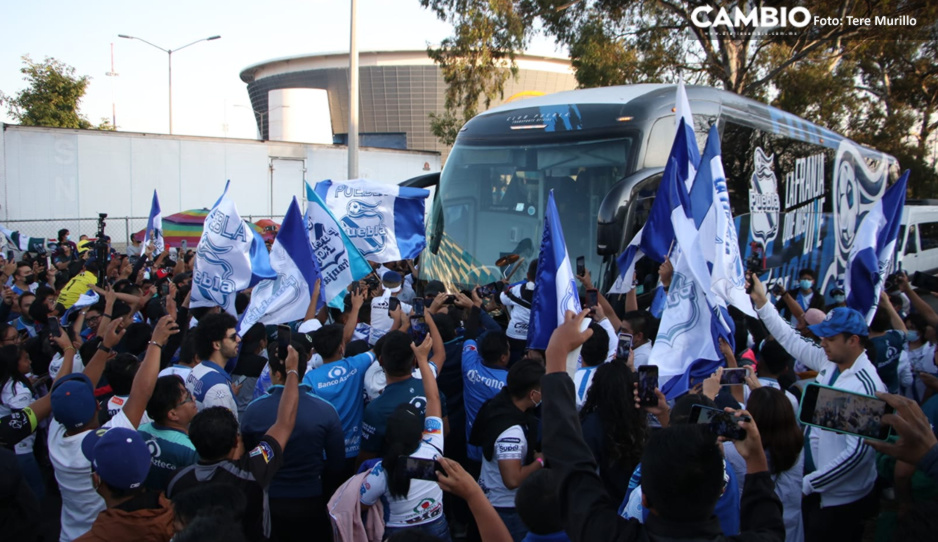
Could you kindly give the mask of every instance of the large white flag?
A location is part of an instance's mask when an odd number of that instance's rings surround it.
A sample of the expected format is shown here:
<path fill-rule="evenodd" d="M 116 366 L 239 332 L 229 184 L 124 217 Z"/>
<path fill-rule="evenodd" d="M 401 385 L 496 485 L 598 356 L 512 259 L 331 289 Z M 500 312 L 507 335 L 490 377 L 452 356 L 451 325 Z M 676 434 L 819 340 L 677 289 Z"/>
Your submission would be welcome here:
<path fill-rule="evenodd" d="M 163 234 L 162 217 L 157 191 L 154 189 L 150 212 L 147 223 L 143 242 L 141 248 L 141 255 L 145 254 L 146 248 L 151 240 L 154 244 L 154 256 L 158 255 L 165 250 L 165 246 Z"/>
<path fill-rule="evenodd" d="M 202 236 L 197 249 L 190 303 L 191 308 L 218 306 L 235 316 L 235 300 L 236 294 L 265 278 L 273 278 L 277 275 L 270 267 L 269 256 L 263 238 L 240 217 L 235 204 L 228 196 L 227 191 L 230 183 L 226 182 L 225 190 L 206 217 Z"/>
<path fill-rule="evenodd" d="M 277 274 L 276 278 L 262 281 L 255 286 L 252 292 L 250 303 L 239 325 L 238 334 L 243 334 L 258 322 L 269 325 L 295 321 L 304 318 L 310 303 L 316 280 L 321 276 L 309 242 L 304 221 L 295 197 L 292 201 L 270 252 L 270 265 Z"/>
<path fill-rule="evenodd" d="M 371 272 L 371 267 L 348 237 L 336 219 L 313 189 L 307 183 L 307 206 L 305 220 L 308 238 L 322 274 L 321 296 L 329 306 L 340 309 L 344 308 L 344 301 L 348 285 L 363 278 Z"/>
<path fill-rule="evenodd" d="M 328 180 L 316 183 L 315 190 L 343 228 L 346 234 L 367 260 L 380 263 L 415 258 L 426 245 L 425 224 L 425 201 L 430 192 L 424 189 L 399 186 L 359 179 L 339 182 Z"/>

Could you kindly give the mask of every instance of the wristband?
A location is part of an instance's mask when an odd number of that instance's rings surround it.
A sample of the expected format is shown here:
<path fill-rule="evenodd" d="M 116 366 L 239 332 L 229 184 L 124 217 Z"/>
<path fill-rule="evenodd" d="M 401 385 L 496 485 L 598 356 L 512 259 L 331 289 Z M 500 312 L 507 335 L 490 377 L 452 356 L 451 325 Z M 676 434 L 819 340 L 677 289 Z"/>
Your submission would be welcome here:
<path fill-rule="evenodd" d="M 70 350 L 72 350 L 74 353 L 75 349 L 74 346 L 69 346 L 63 349 L 63 355 Z"/>
<path fill-rule="evenodd" d="M 298 371 L 296 370 L 290 370 L 286 373 L 288 377 L 291 374 L 296 375 L 299 380 Z"/>
<path fill-rule="evenodd" d="M 112 348 L 107 346 L 106 347 L 103 343 L 99 345 L 97 349 L 103 351 L 107 353 L 111 353 L 112 352 Z"/>
<path fill-rule="evenodd" d="M 158 347 L 162 350 L 164 346 L 164 345 L 159 343 L 155 341 L 148 341 L 149 346 L 150 345 L 153 345 Z"/>
<path fill-rule="evenodd" d="M 535 458 L 535 461 L 539 463 L 542 468 L 545 466 L 545 463 L 542 457 L 539 457 Z"/>

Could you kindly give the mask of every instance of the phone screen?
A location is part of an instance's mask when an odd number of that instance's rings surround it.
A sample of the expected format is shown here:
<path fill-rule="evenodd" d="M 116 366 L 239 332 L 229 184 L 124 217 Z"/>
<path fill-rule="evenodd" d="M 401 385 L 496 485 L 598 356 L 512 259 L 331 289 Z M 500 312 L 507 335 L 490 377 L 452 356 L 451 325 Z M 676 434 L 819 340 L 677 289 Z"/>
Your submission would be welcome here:
<path fill-rule="evenodd" d="M 619 332 L 618 335 L 618 341 L 617 345 L 616 358 L 624 360 L 628 359 L 632 346 L 633 337 L 631 333 Z"/>
<path fill-rule="evenodd" d="M 716 435 L 735 440 L 744 440 L 746 437 L 746 431 L 738 425 L 740 418 L 721 410 L 700 405 L 693 405 L 691 411 L 690 417 L 691 423 L 703 424 L 707 424 L 712 432 Z"/>
<path fill-rule="evenodd" d="M 585 256 L 579 256 L 576 261 L 576 272 L 579 277 L 585 275 L 586 268 L 585 267 Z"/>
<path fill-rule="evenodd" d="M 745 379 L 747 375 L 747 368 L 724 368 L 720 381 L 720 385 L 740 385 L 745 384 Z"/>
<path fill-rule="evenodd" d="M 47 323 L 50 334 L 55 337 L 59 337 L 61 334 L 61 330 L 59 322 L 56 317 L 49 317 Z"/>
<path fill-rule="evenodd" d="M 658 399 L 655 390 L 658 386 L 658 367 L 653 365 L 646 365 L 638 368 L 638 390 L 640 402 L 642 406 L 658 406 Z"/>
<path fill-rule="evenodd" d="M 187 251 L 187 240 L 185 239 L 184 238 L 181 242 L 181 248 L 183 252 Z"/>
<path fill-rule="evenodd" d="M 432 481 L 437 481 L 436 471 L 445 473 L 444 468 L 435 460 L 403 456 L 399 456 L 399 461 L 403 464 L 406 477 L 410 479 L 416 479 Z"/>
<path fill-rule="evenodd" d="M 816 384 L 810 384 L 805 389 L 798 418 L 802 423 L 835 431 L 878 440 L 886 440 L 890 431 L 889 426 L 882 423 L 882 416 L 894 412 L 893 408 L 884 401 L 875 397 L 849 392 Z"/>
<path fill-rule="evenodd" d="M 292 329 L 287 325 L 278 325 L 277 332 L 278 354 L 281 360 L 285 360 L 288 353 L 288 348 L 292 340 Z"/>
<path fill-rule="evenodd" d="M 394 297 L 390 297 L 388 301 L 389 305 L 388 306 L 388 315 L 391 316 L 391 313 L 399 308 L 400 304 L 400 300 Z"/>
<path fill-rule="evenodd" d="M 587 295 L 587 300 L 590 307 L 594 307 L 598 306 L 598 289 L 589 289 L 586 291 Z"/>
<path fill-rule="evenodd" d="M 414 312 L 414 318 L 421 320 L 424 318 L 425 313 L 424 300 L 420 298 L 415 298 L 412 304 Z"/>
<path fill-rule="evenodd" d="M 12 250 L 8 250 L 7 253 L 7 262 L 14 261 L 15 256 L 14 255 L 14 251 Z"/>

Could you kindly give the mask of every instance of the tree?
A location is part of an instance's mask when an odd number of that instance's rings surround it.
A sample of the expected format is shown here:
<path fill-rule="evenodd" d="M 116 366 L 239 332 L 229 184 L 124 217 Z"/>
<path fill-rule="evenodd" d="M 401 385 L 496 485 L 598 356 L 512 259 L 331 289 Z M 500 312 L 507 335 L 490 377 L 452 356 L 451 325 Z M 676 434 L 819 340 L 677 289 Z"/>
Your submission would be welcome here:
<path fill-rule="evenodd" d="M 74 68 L 52 57 L 48 57 L 42 62 L 35 62 L 27 55 L 22 57 L 25 66 L 21 70 L 28 84 L 27 88 L 17 93 L 15 97 L 0 93 L 0 102 L 7 106 L 9 114 L 21 124 L 28 126 L 44 126 L 68 128 L 92 128 L 92 124 L 79 113 L 79 102 L 84 95 L 91 79 L 87 76 L 76 77 Z"/>

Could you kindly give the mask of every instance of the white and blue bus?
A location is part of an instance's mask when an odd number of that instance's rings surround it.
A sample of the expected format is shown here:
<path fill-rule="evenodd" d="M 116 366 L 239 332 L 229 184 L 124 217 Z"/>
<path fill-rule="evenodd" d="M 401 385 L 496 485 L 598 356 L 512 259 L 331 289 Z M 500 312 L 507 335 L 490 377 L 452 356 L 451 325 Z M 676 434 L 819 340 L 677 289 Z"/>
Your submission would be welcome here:
<path fill-rule="evenodd" d="M 438 184 L 427 225 L 428 248 L 422 253 L 421 276 L 463 288 L 502 279 L 505 268 L 495 264 L 513 253 L 529 261 L 537 259 L 548 192 L 553 189 L 571 259 L 584 255 L 595 283 L 607 291 L 617 276 L 615 260 L 646 220 L 674 137 L 675 86 L 646 84 L 570 91 L 509 103 L 474 117 L 461 130 L 441 173 L 404 182 L 414 187 Z M 687 92 L 693 114 L 698 146 L 702 149 L 710 126 L 716 123 L 720 132 L 729 194 L 743 258 L 750 254 L 753 242 L 764 248 L 772 282 L 791 283 L 803 267 L 816 271 L 820 289 L 825 295 L 841 280 L 860 219 L 898 176 L 897 159 L 768 105 L 713 88 L 689 86 Z M 640 290 L 649 291 L 656 281 L 657 263 L 646 261 L 636 269 Z"/>

